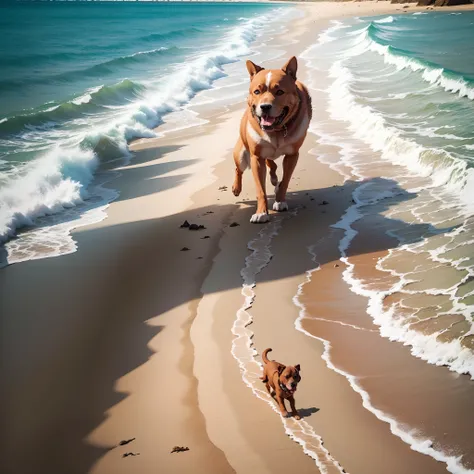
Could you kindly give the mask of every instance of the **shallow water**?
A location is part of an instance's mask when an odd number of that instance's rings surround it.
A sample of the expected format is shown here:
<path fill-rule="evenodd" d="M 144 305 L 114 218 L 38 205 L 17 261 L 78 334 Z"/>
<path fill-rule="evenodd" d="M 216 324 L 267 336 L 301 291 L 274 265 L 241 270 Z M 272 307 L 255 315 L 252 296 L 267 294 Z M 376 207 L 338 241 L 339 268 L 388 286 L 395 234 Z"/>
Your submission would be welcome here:
<path fill-rule="evenodd" d="M 473 284 L 474 264 L 472 253 L 474 238 L 472 197 L 474 193 L 472 120 L 474 116 L 473 51 L 468 46 L 474 38 L 474 12 L 438 13 L 391 16 L 335 21 L 302 56 L 319 82 L 309 82 L 314 101 L 324 104 L 325 111 L 310 127 L 321 145 L 312 152 L 348 180 L 359 182 L 352 194 L 353 203 L 334 227 L 344 232 L 338 248 L 344 265 L 343 278 L 353 292 L 366 298 L 366 312 L 382 337 L 408 346 L 412 355 L 431 365 L 424 371 L 404 358 L 405 348 L 397 356 L 395 348 L 374 335 L 361 336 L 356 323 L 345 315 L 334 316 L 336 323 L 349 326 L 362 341 L 358 357 L 356 338 L 352 360 L 337 359 L 337 349 L 329 361 L 345 374 L 376 416 L 390 423 L 393 431 L 415 449 L 445 462 L 450 472 L 469 472 L 473 465 L 472 445 L 469 434 L 474 366 Z M 306 311 L 301 323 L 306 330 L 338 346 L 323 324 L 309 321 L 322 314 L 317 302 L 312 300 L 310 286 L 319 280 L 316 273 L 308 283 L 307 295 L 300 300 Z M 383 241 L 391 241 L 387 251 L 374 252 L 370 258 L 359 256 Z M 440 400 L 450 407 L 437 417 Z M 419 412 L 408 409 L 410 403 L 420 408 Z M 378 358 L 392 351 L 392 357 Z M 317 247 L 313 259 L 318 262 Z M 439 384 L 439 391 L 431 392 Z"/>
<path fill-rule="evenodd" d="M 386 284 L 377 286 L 359 277 L 357 266 L 350 265 L 344 276 L 354 291 L 369 297 L 369 311 L 385 336 L 409 344 L 414 355 L 435 364 L 448 366 L 453 371 L 474 375 L 472 281 L 474 274 L 472 251 L 474 239 L 472 222 L 474 185 L 472 181 L 473 141 L 471 126 L 474 113 L 471 48 L 457 47 L 461 36 L 466 43 L 473 39 L 474 13 L 454 14 L 449 13 L 395 16 L 337 22 L 305 56 L 313 67 L 329 71 L 327 86 L 323 93 L 331 119 L 344 123 L 347 132 L 341 145 L 345 150 L 344 159 L 330 163 L 351 178 L 365 179 L 380 176 L 394 180 L 397 188 L 390 189 L 373 181 L 361 185 L 354 193 L 354 204 L 338 226 L 346 230 L 346 240 L 341 243 L 341 253 L 351 262 L 351 239 L 355 237 L 357 225 L 383 225 L 385 233 L 398 240 L 399 245 L 376 263 L 377 270 L 392 277 Z M 326 137 L 326 142 L 336 141 L 320 123 L 317 132 Z M 435 34 L 452 37 L 452 41 L 435 42 Z M 377 214 L 385 217 L 379 222 L 370 220 Z M 456 73 L 456 86 L 451 81 Z M 437 304 L 430 304 L 435 296 Z"/>

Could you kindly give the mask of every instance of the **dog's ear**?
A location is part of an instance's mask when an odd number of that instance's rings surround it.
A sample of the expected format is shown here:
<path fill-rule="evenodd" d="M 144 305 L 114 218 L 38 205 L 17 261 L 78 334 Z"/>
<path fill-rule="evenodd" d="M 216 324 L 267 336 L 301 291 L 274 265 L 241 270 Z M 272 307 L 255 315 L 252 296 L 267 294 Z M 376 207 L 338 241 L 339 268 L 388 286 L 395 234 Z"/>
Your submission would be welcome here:
<path fill-rule="evenodd" d="M 280 376 L 285 369 L 286 368 L 285 366 L 280 364 L 278 367 L 278 375 Z"/>
<path fill-rule="evenodd" d="M 296 80 L 297 66 L 297 60 L 295 56 L 293 56 L 282 68 L 283 72 L 284 72 L 295 80 Z"/>
<path fill-rule="evenodd" d="M 264 69 L 264 68 L 253 63 L 252 61 L 248 60 L 246 62 L 246 66 L 249 73 L 251 79 L 259 72 Z"/>
<path fill-rule="evenodd" d="M 297 364 L 295 367 L 295 368 L 299 373 L 300 369 L 300 364 Z"/>

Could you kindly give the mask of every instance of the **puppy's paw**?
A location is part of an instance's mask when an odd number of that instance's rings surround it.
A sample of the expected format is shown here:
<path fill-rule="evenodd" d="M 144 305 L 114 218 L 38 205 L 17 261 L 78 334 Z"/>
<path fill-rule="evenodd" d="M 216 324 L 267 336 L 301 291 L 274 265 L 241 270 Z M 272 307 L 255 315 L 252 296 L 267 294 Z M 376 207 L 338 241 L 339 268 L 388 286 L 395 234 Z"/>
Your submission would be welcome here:
<path fill-rule="evenodd" d="M 250 220 L 251 223 L 264 223 L 269 222 L 270 218 L 268 214 L 266 213 L 256 213 L 254 214 L 253 214 Z"/>
<path fill-rule="evenodd" d="M 281 412 L 282 417 L 286 418 L 290 418 L 290 416 L 288 412 L 284 411 L 285 412 Z"/>
<path fill-rule="evenodd" d="M 273 205 L 273 209 L 274 211 L 283 212 L 288 210 L 288 205 L 286 201 L 280 202 L 275 201 Z"/>
<path fill-rule="evenodd" d="M 301 416 L 299 414 L 295 414 L 294 417 L 294 419 L 299 420 L 301 420 Z"/>

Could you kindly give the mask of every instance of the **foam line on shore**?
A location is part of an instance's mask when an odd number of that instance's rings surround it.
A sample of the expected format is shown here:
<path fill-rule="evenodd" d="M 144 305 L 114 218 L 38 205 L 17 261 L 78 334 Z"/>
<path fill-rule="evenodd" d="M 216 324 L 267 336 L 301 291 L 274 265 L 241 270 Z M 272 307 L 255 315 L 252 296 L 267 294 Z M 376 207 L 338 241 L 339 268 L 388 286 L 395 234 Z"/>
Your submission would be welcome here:
<path fill-rule="evenodd" d="M 377 332 L 376 330 L 365 328 L 351 324 L 325 318 L 310 316 L 312 317 L 307 317 L 306 319 L 314 321 L 318 321 L 325 322 L 332 324 L 335 324 L 361 331 L 370 332 Z"/>
<path fill-rule="evenodd" d="M 252 253 L 246 257 L 245 265 L 240 272 L 243 280 L 242 293 L 244 301 L 241 307 L 237 312 L 232 331 L 235 337 L 232 342 L 232 355 L 238 362 L 244 383 L 250 388 L 255 396 L 269 404 L 274 411 L 279 414 L 276 403 L 262 386 L 260 378 L 262 371 L 262 364 L 256 360 L 257 352 L 252 344 L 253 332 L 247 328 L 254 321 L 250 311 L 256 296 L 254 289 L 256 285 L 256 277 L 269 263 L 273 256 L 270 249 L 273 238 L 277 236 L 285 220 L 296 215 L 297 210 L 282 216 L 272 216 L 272 221 L 268 224 L 258 233 L 257 237 L 247 244 Z M 304 452 L 314 460 L 319 470 L 324 474 L 341 473 L 345 472 L 336 459 L 332 457 L 324 446 L 322 439 L 306 421 L 302 420 L 298 421 L 292 418 L 285 419 L 281 417 L 285 432 L 290 438 L 302 446 Z"/>
<path fill-rule="evenodd" d="M 454 474 L 474 474 L 474 471 L 464 468 L 461 463 L 462 456 L 450 456 L 433 448 L 433 442 L 428 439 L 420 437 L 416 431 L 404 426 L 399 422 L 388 414 L 378 409 L 372 405 L 369 394 L 358 384 L 358 378 L 335 366 L 330 357 L 331 345 L 330 341 L 319 337 L 305 330 L 302 325 L 302 322 L 307 316 L 306 308 L 300 299 L 304 286 L 311 281 L 312 274 L 320 269 L 314 249 L 316 245 L 308 247 L 308 251 L 312 260 L 317 265 L 312 269 L 307 271 L 304 280 L 298 287 L 297 293 L 293 298 L 293 302 L 299 309 L 299 316 L 295 322 L 296 329 L 308 336 L 321 342 L 325 348 L 322 357 L 328 368 L 345 377 L 348 381 L 352 389 L 361 396 L 363 406 L 380 420 L 389 424 L 391 432 L 396 436 L 409 445 L 412 450 L 429 456 L 440 462 L 445 463 L 448 471 Z M 343 241 L 348 245 L 357 232 L 349 227 L 347 231 L 346 236 L 341 239 L 340 246 L 341 252 L 344 252 Z M 340 258 L 346 265 L 350 265 L 344 257 Z M 343 216 L 340 222 L 345 220 Z"/>
<path fill-rule="evenodd" d="M 380 291 L 372 290 L 363 285 L 354 275 L 355 265 L 350 262 L 346 253 L 357 232 L 352 228 L 352 224 L 359 220 L 362 216 L 359 209 L 366 204 L 358 196 L 370 183 L 363 183 L 354 192 L 355 204 L 349 207 L 342 219 L 333 226 L 345 230 L 345 235 L 339 245 L 342 260 L 347 266 L 343 273 L 343 278 L 353 292 L 368 298 L 367 312 L 380 329 L 381 335 L 393 341 L 397 341 L 409 346 L 411 354 L 431 364 L 445 366 L 450 370 L 462 374 L 468 373 L 474 380 L 474 361 L 468 348 L 463 348 L 459 340 L 444 343 L 436 340 L 432 335 L 425 335 L 409 328 L 394 316 L 393 309 L 385 311 L 383 307 L 383 301 L 388 295 L 398 292 L 409 294 L 417 294 L 422 292 L 405 289 L 404 286 L 411 281 L 408 277 L 383 267 L 384 261 L 394 252 L 389 250 L 388 255 L 377 262 L 377 269 L 398 277 L 399 281 L 386 291 Z M 447 290 L 422 290 L 426 294 L 449 294 L 452 298 L 457 290 L 457 286 Z M 468 271 L 465 281 L 471 276 Z M 431 250 L 432 258 L 437 256 Z M 403 249 L 405 245 L 397 249 Z"/>
<path fill-rule="evenodd" d="M 321 125 L 312 124 L 309 130 L 319 136 L 320 143 L 339 147 L 340 160 L 330 162 L 323 157 L 320 161 L 327 162 L 332 169 L 340 173 L 346 179 L 350 176 L 355 176 L 357 180 L 363 180 L 371 176 L 367 164 L 358 159 L 355 152 L 350 153 L 353 139 L 360 140 L 362 146 L 366 146 L 373 152 L 380 154 L 380 159 L 407 168 L 406 175 L 396 174 L 397 182 L 405 181 L 400 187 L 408 187 L 410 193 L 418 193 L 420 189 L 429 189 L 434 199 L 442 199 L 443 210 L 452 209 L 452 219 L 462 218 L 468 210 L 463 207 L 469 186 L 464 186 L 464 197 L 460 199 L 453 191 L 452 186 L 440 186 L 455 176 L 461 176 L 467 164 L 456 161 L 443 170 L 443 164 L 434 170 L 423 166 L 419 158 L 428 150 L 401 137 L 400 131 L 387 126 L 384 118 L 367 107 L 357 103 L 350 87 L 352 75 L 338 58 L 329 70 L 329 76 L 334 81 L 327 90 L 328 112 L 333 118 L 349 123 L 348 129 L 351 134 L 349 138 L 337 134 L 329 136 L 321 130 Z M 411 277 L 390 270 L 383 265 L 395 252 L 389 249 L 388 255 L 377 263 L 376 269 L 398 278 L 397 283 L 383 293 L 370 289 L 367 284 L 356 278 L 354 266 L 346 261 L 348 267 L 342 275 L 353 292 L 369 299 L 367 312 L 379 327 L 381 336 L 410 346 L 411 354 L 434 365 L 446 366 L 451 370 L 461 374 L 469 373 L 474 378 L 474 359 L 470 350 L 462 345 L 460 338 L 449 342 L 441 342 L 436 337 L 439 333 L 425 335 L 409 328 L 402 318 L 395 318 L 394 307 L 387 311 L 382 307 L 385 296 L 398 292 L 406 294 L 426 293 L 431 295 L 440 294 L 449 296 L 454 305 L 453 313 L 462 315 L 471 327 L 463 337 L 472 335 L 472 317 L 469 305 L 462 303 L 462 296 L 457 295 L 457 291 L 473 277 L 472 269 L 462 267 L 462 260 L 468 260 L 464 255 L 456 262 L 440 257 L 444 252 L 454 248 L 443 246 L 435 250 L 429 250 L 431 261 L 448 264 L 467 273 L 455 286 L 441 290 L 431 289 L 415 292 L 406 287 L 408 283 L 414 282 Z M 341 245 L 346 251 L 355 235 L 351 224 L 362 217 L 361 208 L 395 196 L 397 191 L 389 189 L 385 191 L 375 189 L 376 193 L 369 193 L 371 197 L 363 196 L 363 192 L 370 184 L 364 183 L 355 190 L 352 197 L 356 205 L 347 210 L 346 219 L 341 227 L 346 233 Z M 456 230 L 450 230 L 450 225 L 446 226 L 444 218 L 440 220 L 430 219 L 431 226 L 445 225 L 445 234 L 454 241 L 456 235 L 464 231 L 465 224 Z M 400 242 L 397 251 L 412 252 L 418 245 L 412 243 L 408 244 L 393 232 L 386 233 Z M 311 69 L 318 58 L 311 54 L 318 43 L 307 49 L 303 55 Z M 423 203 L 420 209 L 410 208 L 410 212 L 418 222 L 423 222 Z M 428 184 L 419 189 L 419 183 L 412 185 L 413 177 L 426 176 Z M 397 213 L 389 213 L 388 217 L 397 221 Z M 424 245 L 427 239 L 422 238 L 418 246 Z M 439 193 L 449 193 L 444 197 Z M 413 159 L 407 160 L 408 154 Z"/>

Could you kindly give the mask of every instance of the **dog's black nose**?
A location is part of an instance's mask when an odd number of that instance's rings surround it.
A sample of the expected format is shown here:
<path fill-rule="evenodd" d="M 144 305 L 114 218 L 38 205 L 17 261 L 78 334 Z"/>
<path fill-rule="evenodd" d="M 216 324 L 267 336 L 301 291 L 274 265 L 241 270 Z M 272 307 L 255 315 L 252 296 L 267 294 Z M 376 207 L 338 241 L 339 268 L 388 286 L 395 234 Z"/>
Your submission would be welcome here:
<path fill-rule="evenodd" d="M 297 384 L 294 382 L 292 382 L 291 385 L 292 388 L 295 388 Z"/>
<path fill-rule="evenodd" d="M 270 104 L 262 104 L 261 103 L 260 108 L 263 112 L 269 112 L 272 107 L 272 105 Z"/>

